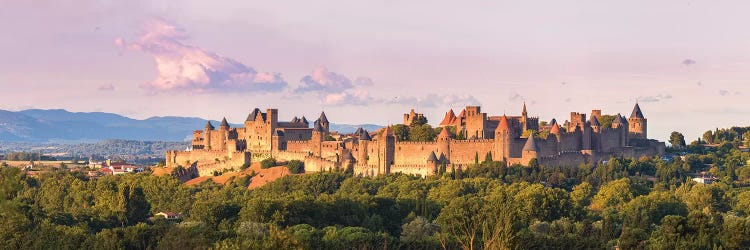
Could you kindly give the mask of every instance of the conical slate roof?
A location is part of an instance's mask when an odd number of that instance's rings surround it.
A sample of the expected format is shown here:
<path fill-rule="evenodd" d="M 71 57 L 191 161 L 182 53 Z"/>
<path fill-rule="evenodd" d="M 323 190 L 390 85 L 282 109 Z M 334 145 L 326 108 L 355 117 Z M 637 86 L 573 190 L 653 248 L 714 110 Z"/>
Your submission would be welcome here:
<path fill-rule="evenodd" d="M 321 122 L 316 121 L 313 128 L 313 131 L 322 132 L 324 132 L 324 130 L 320 123 Z"/>
<path fill-rule="evenodd" d="M 229 127 L 229 125 L 226 119 L 227 118 L 223 118 L 220 125 L 222 127 Z"/>
<path fill-rule="evenodd" d="M 622 124 L 622 116 L 618 113 L 613 120 L 612 124 Z"/>
<path fill-rule="evenodd" d="M 359 139 L 362 140 L 372 140 L 371 136 L 370 136 L 369 132 L 365 131 L 359 135 Z"/>
<path fill-rule="evenodd" d="M 208 120 L 206 125 L 205 128 L 210 130 L 214 130 L 216 128 L 211 124 L 210 120 Z"/>
<path fill-rule="evenodd" d="M 523 148 L 523 151 L 535 151 L 533 152 L 539 151 L 539 149 L 537 145 L 533 136 L 534 135 L 530 136 L 529 135 L 528 139 Z"/>
<path fill-rule="evenodd" d="M 295 116 L 291 121 L 291 123 L 299 123 L 300 121 L 300 119 L 299 118 Z"/>
<path fill-rule="evenodd" d="M 358 127 L 356 131 L 353 133 L 356 135 L 361 135 L 363 131 L 362 127 Z"/>
<path fill-rule="evenodd" d="M 551 119 L 550 124 L 551 125 L 557 124 L 557 123 L 556 119 L 552 118 L 554 119 Z"/>
<path fill-rule="evenodd" d="M 438 159 L 433 150 L 428 157 L 427 161 L 430 162 L 438 162 Z"/>
<path fill-rule="evenodd" d="M 248 116 L 246 120 L 247 121 L 255 121 L 256 116 L 257 118 L 258 113 L 262 112 L 259 110 L 261 109 L 255 108 Z"/>
<path fill-rule="evenodd" d="M 590 124 L 593 128 L 595 126 L 599 127 L 600 125 L 600 124 L 597 118 L 595 117 L 597 116 L 592 116 L 590 120 Z"/>
<path fill-rule="evenodd" d="M 636 103 L 634 108 L 631 114 L 630 118 L 637 118 L 644 119 L 644 116 L 640 108 L 638 103 Z"/>
<path fill-rule="evenodd" d="M 306 116 L 302 116 L 301 121 L 301 122 L 305 124 L 309 124 L 308 120 L 304 117 Z"/>
<path fill-rule="evenodd" d="M 324 112 L 321 112 L 319 119 L 320 122 L 323 123 L 329 123 L 329 122 Z"/>

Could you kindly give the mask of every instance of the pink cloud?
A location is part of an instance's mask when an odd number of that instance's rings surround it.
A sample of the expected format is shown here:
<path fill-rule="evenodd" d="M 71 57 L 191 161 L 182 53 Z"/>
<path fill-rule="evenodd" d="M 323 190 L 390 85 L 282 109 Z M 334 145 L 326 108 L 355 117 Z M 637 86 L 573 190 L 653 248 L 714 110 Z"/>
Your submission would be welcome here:
<path fill-rule="evenodd" d="M 232 92 L 236 91 L 259 92 L 273 92 L 282 90 L 287 84 L 278 73 L 268 73 L 258 72 L 254 69 L 234 60 L 200 48 L 181 43 L 189 38 L 188 32 L 175 25 L 160 19 L 153 19 L 146 23 L 142 34 L 137 42 L 129 43 L 120 38 L 113 41 L 116 46 L 150 54 L 155 60 L 158 74 L 157 78 L 152 81 L 141 84 L 142 88 L 154 91 Z"/>

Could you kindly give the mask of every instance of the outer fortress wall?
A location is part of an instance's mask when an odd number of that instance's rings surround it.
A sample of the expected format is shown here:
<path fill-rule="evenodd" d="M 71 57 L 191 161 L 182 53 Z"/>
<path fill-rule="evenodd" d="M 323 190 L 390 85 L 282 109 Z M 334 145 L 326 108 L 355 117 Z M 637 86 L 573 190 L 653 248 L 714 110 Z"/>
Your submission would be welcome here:
<path fill-rule="evenodd" d="M 423 164 L 422 165 L 414 164 L 410 164 L 406 165 L 395 165 L 391 167 L 391 172 L 394 173 L 398 173 L 411 174 L 423 176 L 427 176 L 434 175 L 437 169 L 435 169 L 431 166 Z"/>
<path fill-rule="evenodd" d="M 403 165 L 421 165 L 425 164 L 431 152 L 437 152 L 437 143 L 433 142 L 396 142 L 395 145 L 394 162 Z M 394 171 L 392 167 L 392 172 Z"/>
<path fill-rule="evenodd" d="M 332 171 L 338 169 L 338 164 L 337 162 L 310 156 L 304 158 L 304 164 L 305 172 L 311 172 Z"/>

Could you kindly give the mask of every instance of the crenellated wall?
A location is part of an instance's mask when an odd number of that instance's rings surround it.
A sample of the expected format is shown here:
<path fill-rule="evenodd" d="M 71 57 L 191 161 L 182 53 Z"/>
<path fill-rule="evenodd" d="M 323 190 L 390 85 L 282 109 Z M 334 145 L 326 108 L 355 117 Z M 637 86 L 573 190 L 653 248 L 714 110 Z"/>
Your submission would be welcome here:
<path fill-rule="evenodd" d="M 475 158 L 478 153 L 479 161 L 483 161 L 485 157 L 488 152 L 491 153 L 493 149 L 493 145 L 495 141 L 491 139 L 477 139 L 475 140 L 454 140 L 450 141 L 450 163 L 455 164 L 472 164 L 475 162 Z"/>
<path fill-rule="evenodd" d="M 398 164 L 406 165 L 413 164 L 424 164 L 429 156 L 431 152 L 438 152 L 437 143 L 433 142 L 397 142 L 395 145 L 394 161 Z"/>

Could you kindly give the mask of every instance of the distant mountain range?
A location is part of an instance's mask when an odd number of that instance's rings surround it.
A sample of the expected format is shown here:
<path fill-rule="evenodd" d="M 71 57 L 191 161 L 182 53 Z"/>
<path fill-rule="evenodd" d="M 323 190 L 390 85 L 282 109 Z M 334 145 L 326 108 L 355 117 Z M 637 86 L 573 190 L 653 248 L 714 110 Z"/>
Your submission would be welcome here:
<path fill-rule="evenodd" d="M 178 117 L 174 116 L 154 117 L 142 120 L 134 119 L 112 113 L 98 112 L 71 112 L 60 109 L 47 110 L 35 109 L 13 112 L 0 109 L 0 141 L 11 142 L 72 143 L 96 142 L 101 140 L 116 139 L 153 141 L 183 141 L 191 139 L 192 131 L 204 128 L 206 120 L 194 117 Z M 368 124 L 359 125 L 331 124 L 329 129 L 343 133 L 352 133 L 359 127 L 372 131 L 382 127 L 378 125 Z M 212 121 L 213 125 L 218 126 L 219 121 Z M 239 127 L 243 125 L 231 125 Z"/>

